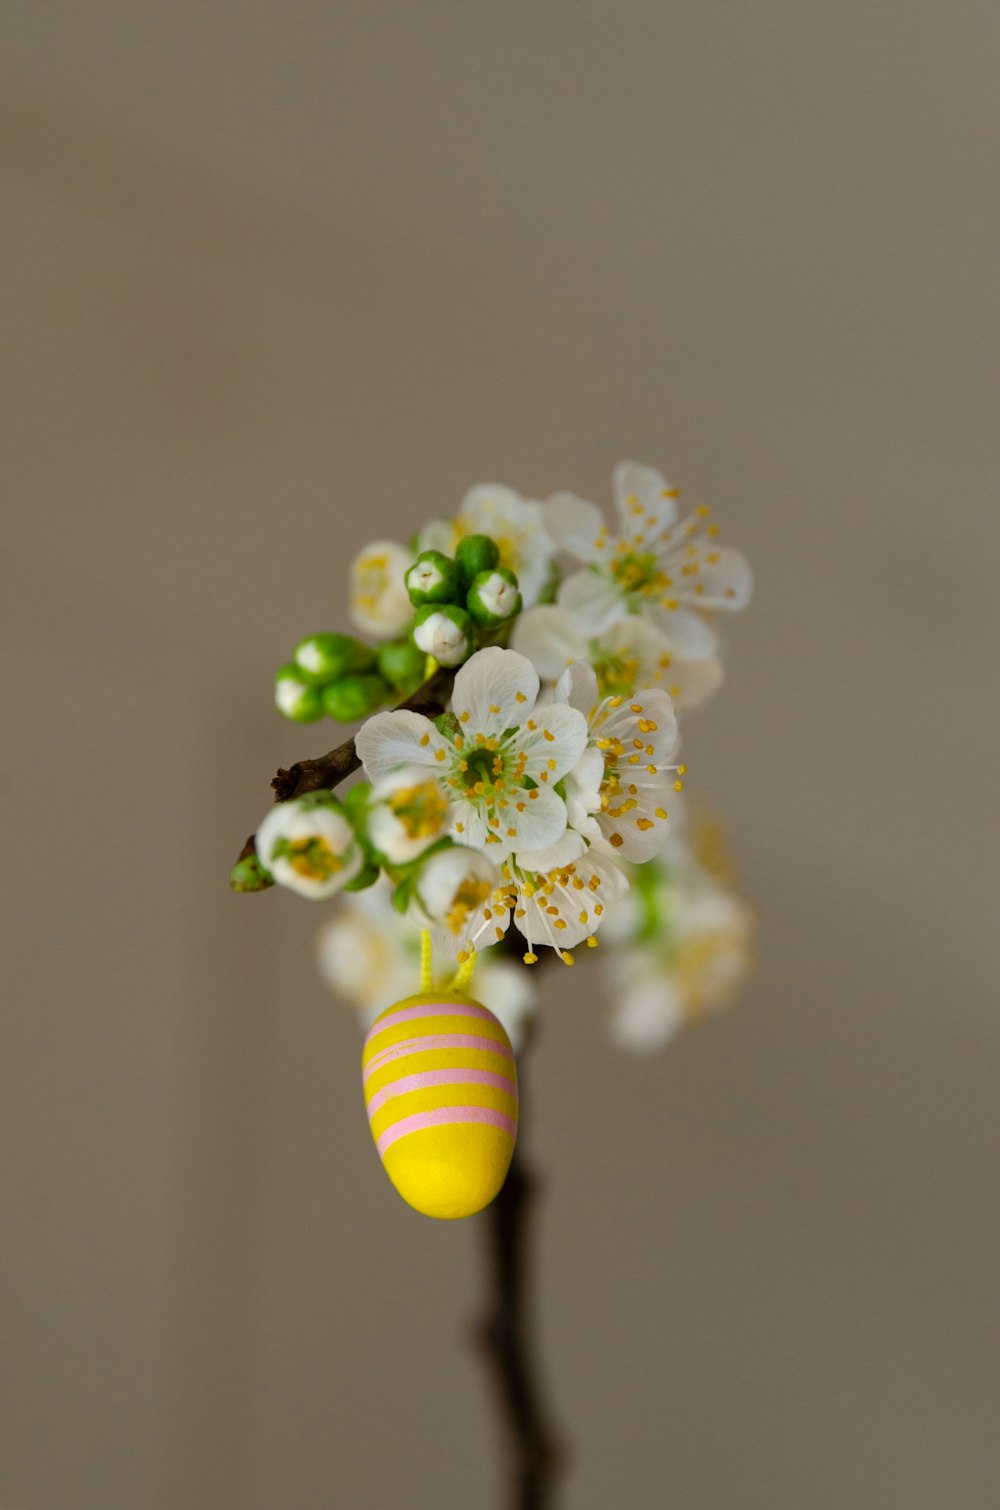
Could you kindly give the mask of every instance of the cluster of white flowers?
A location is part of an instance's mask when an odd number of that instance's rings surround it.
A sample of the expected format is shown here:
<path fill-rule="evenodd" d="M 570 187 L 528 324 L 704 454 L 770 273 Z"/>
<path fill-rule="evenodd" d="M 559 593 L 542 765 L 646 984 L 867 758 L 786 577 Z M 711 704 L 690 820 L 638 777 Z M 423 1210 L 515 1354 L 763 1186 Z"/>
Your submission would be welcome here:
<path fill-rule="evenodd" d="M 608 995 L 612 1003 L 609 1031 L 616 1044 L 638 1053 L 651 1053 L 666 1045 L 684 1024 L 730 1006 L 754 965 L 755 911 L 738 893 L 719 825 L 704 817 L 688 825 L 677 804 L 668 840 L 652 864 L 634 870 L 630 891 L 614 908 L 606 926 L 613 965 L 607 968 Z"/>
<path fill-rule="evenodd" d="M 327 978 L 371 1013 L 410 986 L 420 930 L 428 930 L 439 954 L 462 966 L 507 940 L 513 925 L 524 942 L 503 966 L 495 961 L 478 977 L 480 994 L 513 971 L 522 985 L 511 1019 L 531 1003 L 518 961 L 535 964 L 544 945 L 572 965 L 576 946 L 616 938 L 616 1037 L 646 1047 L 721 994 L 703 955 L 739 952 L 737 922 L 710 928 L 695 921 L 722 907 L 724 888 L 700 882 L 670 819 L 686 767 L 677 763 L 678 717 L 711 695 L 723 681 L 716 615 L 744 608 L 751 595 L 751 571 L 740 552 L 720 544 L 704 508 L 682 518 L 676 490 L 653 468 L 623 462 L 613 475 L 618 532 L 612 532 L 596 506 L 565 492 L 537 502 L 496 484 L 472 488 L 454 518 L 430 521 L 409 548 L 383 539 L 365 549 L 351 566 L 351 614 L 356 627 L 383 643 L 370 647 L 334 634 L 312 635 L 278 675 L 278 704 L 289 717 L 367 717 L 355 739 L 365 778 L 338 799 L 325 792 L 276 805 L 257 831 L 257 860 L 264 876 L 317 899 L 351 891 L 324 932 L 320 958 Z M 413 687 L 416 656 L 425 656 L 425 677 L 441 666 L 456 667 L 448 706 L 434 716 L 405 707 L 372 713 L 396 689 Z M 654 915 L 649 898 L 663 893 L 670 905 Z"/>

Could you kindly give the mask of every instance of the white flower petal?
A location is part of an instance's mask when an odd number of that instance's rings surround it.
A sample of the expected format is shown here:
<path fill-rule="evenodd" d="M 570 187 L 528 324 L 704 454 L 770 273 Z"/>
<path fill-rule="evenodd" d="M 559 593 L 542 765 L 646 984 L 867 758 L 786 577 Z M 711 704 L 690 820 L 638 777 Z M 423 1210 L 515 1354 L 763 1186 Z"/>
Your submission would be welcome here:
<path fill-rule="evenodd" d="M 663 679 L 664 685 L 679 708 L 686 712 L 698 707 L 708 700 L 721 685 L 724 679 L 724 670 L 721 662 L 717 657 L 701 660 L 687 660 L 677 656 L 672 662 Z"/>
<path fill-rule="evenodd" d="M 539 676 L 529 660 L 517 652 L 494 646 L 479 651 L 468 660 L 456 676 L 452 698 L 452 708 L 467 733 L 499 734 L 506 728 L 518 724 L 533 708 L 539 689 Z"/>
<path fill-rule="evenodd" d="M 555 699 L 559 702 L 564 702 L 581 712 L 589 719 L 599 700 L 597 676 L 592 665 L 586 659 L 577 659 L 561 675 L 555 689 Z"/>
<path fill-rule="evenodd" d="M 567 828 L 567 810 L 564 802 L 550 787 L 542 786 L 534 792 L 525 791 L 515 800 L 498 807 L 497 816 L 499 821 L 493 832 L 498 841 L 497 854 L 504 854 L 524 849 L 540 850 L 554 844 Z"/>
<path fill-rule="evenodd" d="M 581 836 L 568 828 L 557 841 L 544 849 L 534 850 L 518 850 L 514 861 L 520 870 L 528 872 L 548 872 L 554 869 L 568 865 L 580 858 L 585 852 L 586 846 Z"/>
<path fill-rule="evenodd" d="M 601 803 L 600 790 L 605 770 L 603 755 L 594 745 L 585 750 L 578 763 L 564 780 L 569 825 L 590 838 L 597 837 L 600 832 L 590 815 L 600 811 Z"/>
<path fill-rule="evenodd" d="M 583 562 L 598 561 L 606 551 L 607 529 L 602 513 L 597 506 L 567 491 L 561 491 L 551 496 L 546 503 L 544 514 L 546 526 L 556 548 Z"/>
<path fill-rule="evenodd" d="M 532 945 L 536 941 L 544 942 L 558 950 L 571 949 L 598 930 L 605 911 L 628 890 L 628 881 L 624 871 L 611 859 L 590 850 L 577 861 L 546 874 L 536 874 L 529 883 L 521 886 L 514 916 L 516 925 Z"/>
<path fill-rule="evenodd" d="M 356 735 L 356 748 L 369 780 L 376 782 L 403 766 L 410 764 L 437 769 L 443 768 L 451 748 L 430 720 L 410 710 L 395 710 L 377 714 L 365 723 Z"/>
<path fill-rule="evenodd" d="M 603 705 L 593 720 L 592 726 L 595 736 L 617 740 L 642 757 L 636 764 L 655 764 L 661 769 L 665 767 L 674 752 L 677 739 L 677 722 L 670 695 L 661 688 L 643 688 L 633 693 L 628 700 L 610 700 Z"/>
<path fill-rule="evenodd" d="M 598 635 L 627 613 L 628 605 L 625 596 L 612 578 L 595 570 L 587 569 L 571 576 L 562 583 L 557 594 L 557 605 L 574 616 L 582 633 L 587 636 Z"/>
<path fill-rule="evenodd" d="M 515 620 L 510 642 L 511 648 L 529 659 L 542 679 L 555 680 L 573 660 L 586 654 L 586 639 L 569 612 L 554 603 L 529 609 Z"/>
<path fill-rule="evenodd" d="M 718 638 L 713 628 L 696 613 L 678 604 L 676 608 L 670 609 L 656 605 L 644 608 L 644 614 L 664 636 L 675 653 L 689 660 L 704 660 L 715 656 L 718 648 Z"/>
<path fill-rule="evenodd" d="M 722 546 L 712 549 L 703 560 L 696 580 L 702 591 L 698 594 L 699 602 L 707 607 L 736 611 L 744 609 L 751 599 L 753 588 L 753 577 L 750 565 L 743 553 L 734 548 Z"/>
<path fill-rule="evenodd" d="M 486 815 L 480 808 L 463 799 L 455 802 L 453 810 L 452 835 L 461 844 L 480 849 L 486 844 L 489 831 Z"/>
<path fill-rule="evenodd" d="M 460 533 L 452 520 L 442 519 L 433 519 L 424 525 L 417 538 L 418 552 L 437 550 L 446 555 L 453 555 Z"/>
<path fill-rule="evenodd" d="M 580 758 L 587 743 L 587 725 L 585 716 L 578 710 L 561 703 L 555 703 L 537 711 L 537 718 L 531 720 L 517 732 L 513 747 L 526 757 L 525 774 L 534 780 L 551 787 L 574 767 Z"/>
<path fill-rule="evenodd" d="M 652 543 L 677 521 L 677 492 L 657 469 L 626 460 L 615 469 L 613 481 L 615 500 L 621 521 L 623 538 L 633 543 Z"/>
<path fill-rule="evenodd" d="M 661 851 L 667 839 L 669 809 L 667 805 L 672 794 L 672 785 L 662 779 L 657 786 L 633 783 L 634 791 L 630 799 L 637 805 L 626 809 L 624 800 L 613 801 L 609 811 L 598 814 L 596 820 L 602 836 L 593 842 L 595 851 L 612 855 L 631 864 L 641 864 L 650 860 Z"/>

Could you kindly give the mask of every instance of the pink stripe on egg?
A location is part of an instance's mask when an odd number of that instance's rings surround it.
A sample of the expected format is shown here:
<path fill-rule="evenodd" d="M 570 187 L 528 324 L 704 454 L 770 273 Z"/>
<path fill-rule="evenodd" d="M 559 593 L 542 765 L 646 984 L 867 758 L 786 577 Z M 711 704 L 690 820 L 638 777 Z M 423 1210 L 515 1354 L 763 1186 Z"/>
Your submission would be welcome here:
<path fill-rule="evenodd" d="M 516 1136 L 516 1125 L 512 1118 L 503 1113 L 486 1107 L 470 1106 L 452 1106 L 433 1109 L 402 1118 L 383 1132 L 376 1144 L 379 1155 L 383 1157 L 388 1149 L 398 1140 L 408 1135 L 436 1126 L 477 1123 L 491 1126 L 507 1133 L 513 1140 Z"/>
<path fill-rule="evenodd" d="M 366 1085 L 370 1077 L 396 1059 L 419 1053 L 455 1049 L 490 1052 L 507 1059 L 513 1059 L 513 1053 L 508 1044 L 477 1035 L 461 1034 L 432 1035 L 428 1034 L 389 1046 L 371 1059 L 364 1069 L 363 1081 Z"/>
<path fill-rule="evenodd" d="M 473 1017 L 488 1021 L 495 1020 L 494 1015 L 484 1008 L 474 1004 L 425 1003 L 398 1009 L 381 1017 L 371 1031 L 369 1041 L 374 1041 L 384 1029 L 406 1021 L 428 1017 L 446 1016 Z"/>
<path fill-rule="evenodd" d="M 504 1075 L 485 1070 L 471 1069 L 440 1069 L 404 1076 L 379 1090 L 372 1098 L 367 1107 L 369 1119 L 389 1100 L 397 1096 L 435 1086 L 454 1085 L 484 1085 L 504 1091 L 516 1099 L 517 1089 L 515 1081 Z"/>

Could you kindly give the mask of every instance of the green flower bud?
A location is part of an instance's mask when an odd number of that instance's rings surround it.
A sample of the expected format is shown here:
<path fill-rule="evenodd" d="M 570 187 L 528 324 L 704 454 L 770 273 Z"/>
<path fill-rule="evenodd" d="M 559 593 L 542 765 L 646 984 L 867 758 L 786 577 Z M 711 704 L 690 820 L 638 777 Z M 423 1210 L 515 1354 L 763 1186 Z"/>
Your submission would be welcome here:
<path fill-rule="evenodd" d="M 280 667 L 275 677 L 275 702 L 278 709 L 286 718 L 298 722 L 313 722 L 323 716 L 323 707 L 318 689 L 307 681 L 295 663 Z"/>
<path fill-rule="evenodd" d="M 423 682 L 426 657 L 409 639 L 382 643 L 376 650 L 377 670 L 397 692 L 405 695 L 415 690 Z"/>
<path fill-rule="evenodd" d="M 230 886 L 234 892 L 245 893 L 261 891 L 275 884 L 273 878 L 254 853 L 237 861 L 230 872 Z"/>
<path fill-rule="evenodd" d="M 455 551 L 455 557 L 463 584 L 467 589 L 477 575 L 498 565 L 499 559 L 499 550 L 496 544 L 489 536 L 481 534 L 472 534 L 464 537 L 459 543 Z"/>
<path fill-rule="evenodd" d="M 294 653 L 294 661 L 302 678 L 314 684 L 323 684 L 348 674 L 370 671 L 375 661 L 375 650 L 353 637 L 337 633 L 319 633 L 310 636 L 300 642 Z"/>
<path fill-rule="evenodd" d="M 507 622 L 520 612 L 522 603 L 516 575 L 505 567 L 495 567 L 478 574 L 470 586 L 467 597 L 468 612 L 478 627 L 486 629 L 494 629 Z"/>
<path fill-rule="evenodd" d="M 323 688 L 320 694 L 323 708 L 330 717 L 343 722 L 353 722 L 366 717 L 391 699 L 391 689 L 381 676 L 373 674 L 351 674 L 343 677 Z"/>
<path fill-rule="evenodd" d="M 440 665 L 448 667 L 459 666 L 474 650 L 474 626 L 466 610 L 452 604 L 429 604 L 418 609 L 411 632 L 414 644 L 427 655 L 431 655 Z"/>
<path fill-rule="evenodd" d="M 416 560 L 406 573 L 405 580 L 411 602 L 417 607 L 431 603 L 452 603 L 460 596 L 459 570 L 453 560 L 436 549 L 420 552 Z"/>

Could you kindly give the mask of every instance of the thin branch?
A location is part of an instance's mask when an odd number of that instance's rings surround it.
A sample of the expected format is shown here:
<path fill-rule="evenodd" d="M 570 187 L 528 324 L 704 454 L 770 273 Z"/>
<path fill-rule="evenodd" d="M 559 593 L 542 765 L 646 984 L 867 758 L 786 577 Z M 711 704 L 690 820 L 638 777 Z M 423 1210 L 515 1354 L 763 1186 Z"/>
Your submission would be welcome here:
<path fill-rule="evenodd" d="M 279 769 L 271 782 L 277 802 L 288 801 L 314 791 L 333 789 L 360 767 L 361 763 L 356 751 L 355 739 L 351 738 L 322 756 L 297 762 L 289 769 Z M 431 718 L 443 712 L 454 681 L 455 669 L 441 667 L 397 709 L 413 711 Z M 250 835 L 237 858 L 237 866 L 256 858 L 255 835 Z M 240 890 L 261 889 L 253 886 L 240 886 Z"/>
<path fill-rule="evenodd" d="M 531 1324 L 528 1303 L 528 1231 L 532 1200 L 538 1187 L 533 1176 L 525 1169 L 517 1147 L 503 1189 L 484 1214 L 490 1299 L 488 1311 L 476 1329 L 476 1338 L 492 1374 L 505 1431 L 510 1478 L 509 1510 L 551 1510 L 557 1480 L 566 1459 L 563 1447 L 548 1421 L 537 1375 L 537 1365 L 530 1342 Z"/>

